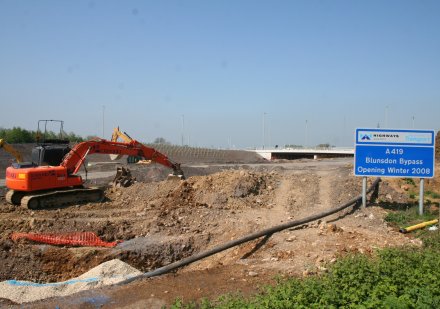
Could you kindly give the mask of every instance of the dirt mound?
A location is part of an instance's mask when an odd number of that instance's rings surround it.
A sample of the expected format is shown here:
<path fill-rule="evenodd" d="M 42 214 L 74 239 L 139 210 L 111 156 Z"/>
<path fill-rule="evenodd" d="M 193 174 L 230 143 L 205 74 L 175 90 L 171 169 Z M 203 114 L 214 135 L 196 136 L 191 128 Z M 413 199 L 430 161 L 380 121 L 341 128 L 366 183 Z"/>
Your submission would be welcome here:
<path fill-rule="evenodd" d="M 184 239 L 148 236 L 148 238 L 140 237 L 124 242 L 112 249 L 103 248 L 81 247 L 77 248 L 60 247 L 34 244 L 27 242 L 14 243 L 7 241 L 0 241 L 0 280 L 7 280 L 12 279 L 39 282 L 55 282 L 65 280 L 79 275 L 104 262 L 117 258 L 143 271 L 149 271 L 191 255 L 200 245 L 192 238 Z"/>
<path fill-rule="evenodd" d="M 214 208 L 238 209 L 239 208 L 255 207 L 266 204 L 271 192 L 273 179 L 272 175 L 264 174 L 241 170 L 239 171 L 232 171 L 222 172 L 207 176 L 190 177 L 187 181 L 181 183 L 170 195 L 171 200 L 167 203 L 171 208 L 178 201 L 185 204 Z"/>
<path fill-rule="evenodd" d="M 0 282 L 0 298 L 6 298 L 18 303 L 23 303 L 58 296 L 64 296 L 76 293 L 80 291 L 87 290 L 117 283 L 129 277 L 142 274 L 143 273 L 127 264 L 117 259 L 115 259 L 101 264 L 78 277 L 62 282 L 47 284 L 37 284 L 33 282 L 25 281 L 15 281 L 15 280 Z"/>
<path fill-rule="evenodd" d="M 157 183 L 137 183 L 131 187 L 120 190 L 110 189 L 107 195 L 111 201 L 109 206 L 119 208 L 129 208 L 136 209 L 138 217 L 154 216 L 152 222 L 141 231 L 134 231 L 135 234 L 147 233 L 151 235 L 166 230 L 168 234 L 199 233 L 212 230 L 210 225 L 218 220 L 218 216 L 221 212 L 248 209 L 266 209 L 272 207 L 270 201 L 273 197 L 273 190 L 276 185 L 277 179 L 276 174 L 266 174 L 243 170 L 231 170 L 204 176 L 193 176 L 184 181 L 165 181 Z"/>
<path fill-rule="evenodd" d="M 242 170 L 234 170 L 221 172 L 206 176 L 193 176 L 184 181 L 168 181 L 155 184 L 138 183 L 131 187 L 120 191 L 110 190 L 109 198 L 116 204 L 129 204 L 135 207 L 148 203 L 147 206 L 163 209 L 164 211 L 183 207 L 202 207 L 224 209 L 250 208 L 265 204 L 271 195 L 275 180 L 274 174 L 266 174 Z"/>

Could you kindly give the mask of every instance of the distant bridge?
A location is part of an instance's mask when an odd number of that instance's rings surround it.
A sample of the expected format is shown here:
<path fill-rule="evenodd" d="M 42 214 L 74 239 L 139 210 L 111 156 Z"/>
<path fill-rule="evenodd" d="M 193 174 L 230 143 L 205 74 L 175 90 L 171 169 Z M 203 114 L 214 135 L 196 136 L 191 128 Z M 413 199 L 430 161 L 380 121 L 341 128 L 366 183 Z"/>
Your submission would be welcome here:
<path fill-rule="evenodd" d="M 291 160 L 303 158 L 309 158 L 316 159 L 320 158 L 339 157 L 349 157 L 354 156 L 354 148 L 290 148 L 280 149 L 275 148 L 271 149 L 258 149 L 254 151 L 264 158 L 268 160 L 284 159 Z"/>

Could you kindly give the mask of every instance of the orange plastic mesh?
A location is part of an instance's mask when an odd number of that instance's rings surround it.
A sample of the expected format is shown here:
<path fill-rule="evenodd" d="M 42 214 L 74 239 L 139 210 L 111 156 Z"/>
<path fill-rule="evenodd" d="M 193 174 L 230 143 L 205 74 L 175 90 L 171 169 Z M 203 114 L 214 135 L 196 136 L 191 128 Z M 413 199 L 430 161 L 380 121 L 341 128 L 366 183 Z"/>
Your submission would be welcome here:
<path fill-rule="evenodd" d="M 95 233 L 91 232 L 77 232 L 57 234 L 49 233 L 51 234 L 39 233 L 17 233 L 13 232 L 11 236 L 12 240 L 16 241 L 17 240 L 23 238 L 38 242 L 49 244 L 58 245 L 86 246 L 114 247 L 116 246 L 118 242 L 107 242 L 100 239 Z"/>

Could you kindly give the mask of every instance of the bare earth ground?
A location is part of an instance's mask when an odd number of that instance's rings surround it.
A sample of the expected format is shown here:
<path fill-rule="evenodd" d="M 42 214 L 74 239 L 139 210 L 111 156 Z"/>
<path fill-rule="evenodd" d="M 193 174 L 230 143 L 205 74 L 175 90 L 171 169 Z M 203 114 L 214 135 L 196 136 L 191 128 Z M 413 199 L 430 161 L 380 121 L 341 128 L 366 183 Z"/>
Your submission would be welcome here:
<path fill-rule="evenodd" d="M 352 175 L 351 159 L 325 159 L 319 160 L 300 160 L 293 163 L 233 165 L 184 166 L 184 171 L 189 177 L 186 181 L 164 180 L 169 171 L 157 165 L 129 165 L 139 182 L 128 188 L 113 188 L 106 191 L 107 200 L 99 204 L 87 204 L 52 210 L 32 211 L 7 205 L 2 197 L 0 201 L 0 280 L 14 279 L 41 282 L 55 282 L 75 277 L 106 261 L 118 258 L 142 271 L 148 271 L 257 231 L 292 220 L 297 220 L 336 206 L 358 195 L 360 191 L 360 179 Z M 325 271 L 328 263 L 332 263 L 339 257 L 352 252 L 371 254 L 375 248 L 420 243 L 390 227 L 383 220 L 386 211 L 376 205 L 363 210 L 350 209 L 321 221 L 275 234 L 264 242 L 258 240 L 227 250 L 164 276 L 137 281 L 127 285 L 83 292 L 71 296 L 40 301 L 28 305 L 33 308 L 45 308 L 58 306 L 62 308 L 94 308 L 99 305 L 105 308 L 153 308 L 171 304 L 178 297 L 188 301 L 204 297 L 215 298 L 222 294 L 240 292 L 246 295 L 256 292 L 264 284 L 273 283 L 276 276 L 306 276 Z M 11 242 L 10 233 L 19 232 L 58 232 L 93 231 L 106 241 L 123 240 L 116 248 L 73 248 L 34 244 L 27 241 Z M 395 180 L 381 182 L 378 200 L 404 204 L 409 200 L 401 182 Z M 90 171 L 111 170 L 115 165 L 91 166 Z M 103 184 L 111 180 L 110 176 L 103 179 L 92 179 L 88 183 Z M 10 301 L 0 299 L 0 306 L 12 305 Z M 438 178 L 427 185 L 438 186 Z"/>

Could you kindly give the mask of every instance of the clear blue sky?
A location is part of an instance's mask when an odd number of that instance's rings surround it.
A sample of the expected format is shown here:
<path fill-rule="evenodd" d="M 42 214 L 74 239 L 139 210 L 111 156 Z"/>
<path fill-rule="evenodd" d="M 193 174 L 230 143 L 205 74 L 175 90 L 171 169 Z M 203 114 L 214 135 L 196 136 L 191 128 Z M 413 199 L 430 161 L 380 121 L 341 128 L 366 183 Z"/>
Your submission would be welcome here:
<path fill-rule="evenodd" d="M 352 145 L 355 127 L 385 127 L 411 128 L 413 124 L 418 129 L 440 129 L 440 1 L 245 1 L 241 0 L 209 1 L 0 1 L 0 126 L 7 128 L 14 126 L 35 130 L 38 119 L 61 119 L 65 121 L 65 129 L 81 135 L 102 135 L 103 105 L 105 135 L 109 139 L 113 127 L 118 125 L 135 139 L 148 142 L 159 136 L 180 145 L 183 128 L 185 144 L 221 147 L 261 147 L 263 142 L 263 117 L 266 131 L 265 145 L 330 143 L 339 146 Z"/>

